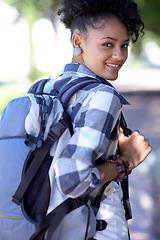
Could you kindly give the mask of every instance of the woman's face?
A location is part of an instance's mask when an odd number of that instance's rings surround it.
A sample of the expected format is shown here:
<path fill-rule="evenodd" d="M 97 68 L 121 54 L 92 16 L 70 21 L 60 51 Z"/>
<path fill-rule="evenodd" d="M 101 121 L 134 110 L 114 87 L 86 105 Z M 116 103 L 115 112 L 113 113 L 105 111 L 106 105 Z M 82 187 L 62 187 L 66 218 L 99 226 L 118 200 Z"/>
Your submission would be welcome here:
<path fill-rule="evenodd" d="M 95 29 L 89 26 L 87 33 L 80 35 L 80 41 L 79 45 L 82 50 L 82 54 L 75 59 L 73 57 L 73 62 L 76 61 L 84 65 L 97 75 L 105 79 L 110 80 L 117 80 L 119 70 L 127 59 L 128 55 L 128 49 L 129 41 L 128 32 L 126 27 L 117 17 L 113 17 L 107 20 L 103 20 L 103 24 L 100 25 L 104 27 Z"/>

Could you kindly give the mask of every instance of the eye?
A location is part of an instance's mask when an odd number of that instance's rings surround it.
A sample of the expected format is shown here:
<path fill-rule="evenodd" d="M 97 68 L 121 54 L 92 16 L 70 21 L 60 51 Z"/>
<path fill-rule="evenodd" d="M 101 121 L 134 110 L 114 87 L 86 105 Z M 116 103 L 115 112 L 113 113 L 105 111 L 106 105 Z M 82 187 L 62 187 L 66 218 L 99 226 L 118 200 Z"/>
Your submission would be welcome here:
<path fill-rule="evenodd" d="M 129 47 L 129 43 L 125 43 L 127 44 L 123 44 L 122 47 L 123 48 L 128 48 Z"/>
<path fill-rule="evenodd" d="M 111 43 L 105 43 L 103 44 L 102 45 L 102 46 L 109 47 L 113 47 L 113 44 Z"/>

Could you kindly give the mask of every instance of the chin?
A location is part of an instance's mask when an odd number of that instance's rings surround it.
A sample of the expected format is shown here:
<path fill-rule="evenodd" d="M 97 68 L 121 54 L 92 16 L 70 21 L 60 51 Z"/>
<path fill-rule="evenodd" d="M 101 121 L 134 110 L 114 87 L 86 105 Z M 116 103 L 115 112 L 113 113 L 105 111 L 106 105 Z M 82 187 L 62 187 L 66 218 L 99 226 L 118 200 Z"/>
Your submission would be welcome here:
<path fill-rule="evenodd" d="M 112 81 L 116 81 L 118 79 L 116 78 L 109 78 L 105 80 Z"/>
<path fill-rule="evenodd" d="M 118 76 L 118 72 L 116 72 L 109 74 L 105 74 L 105 73 L 101 75 L 103 76 L 100 76 L 106 80 L 113 81 L 117 80 Z"/>
<path fill-rule="evenodd" d="M 108 76 L 104 78 L 106 79 L 104 80 L 112 81 L 116 81 L 118 77 L 119 76 L 113 76 L 115 77 L 111 76 L 113 77 L 109 76 L 111 77 Z"/>

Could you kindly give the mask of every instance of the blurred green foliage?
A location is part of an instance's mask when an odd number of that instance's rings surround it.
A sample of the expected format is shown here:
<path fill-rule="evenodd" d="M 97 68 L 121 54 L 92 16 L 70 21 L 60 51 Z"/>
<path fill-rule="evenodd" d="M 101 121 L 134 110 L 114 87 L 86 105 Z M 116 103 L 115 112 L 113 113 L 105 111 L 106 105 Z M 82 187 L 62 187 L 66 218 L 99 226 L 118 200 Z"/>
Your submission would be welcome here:
<path fill-rule="evenodd" d="M 138 4 L 138 8 L 143 21 L 145 26 L 144 33 L 145 31 L 145 36 L 144 34 L 143 38 L 139 38 L 138 42 L 134 44 L 132 48 L 132 51 L 136 56 L 137 54 L 138 56 L 142 49 L 142 44 L 144 39 L 147 39 L 155 41 L 156 43 L 160 45 L 160 37 L 159 39 L 160 33 L 160 29 L 159 25 L 160 19 L 160 0 L 136 0 L 134 1 Z"/>
<path fill-rule="evenodd" d="M 159 35 L 160 33 L 160 29 L 159 25 L 160 19 L 160 0 L 136 0 L 137 4 L 138 4 L 139 8 L 143 21 L 144 21 L 146 30 L 150 31 L 157 35 Z"/>

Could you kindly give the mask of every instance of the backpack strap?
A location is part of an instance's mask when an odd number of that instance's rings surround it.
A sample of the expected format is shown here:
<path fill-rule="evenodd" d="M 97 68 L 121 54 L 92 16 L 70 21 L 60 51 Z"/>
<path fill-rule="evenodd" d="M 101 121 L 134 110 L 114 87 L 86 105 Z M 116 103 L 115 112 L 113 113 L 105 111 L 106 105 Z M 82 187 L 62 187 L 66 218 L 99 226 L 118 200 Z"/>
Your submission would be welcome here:
<path fill-rule="evenodd" d="M 43 93 L 43 91 L 44 87 L 48 80 L 49 79 L 44 79 L 40 80 L 36 82 L 32 85 L 28 91 L 28 93 L 33 93 L 31 94 L 39 93 Z"/>
<path fill-rule="evenodd" d="M 123 113 L 121 113 L 121 117 L 120 124 L 123 130 L 125 136 L 127 136 L 127 137 L 132 134 L 132 130 L 127 127 L 127 124 L 125 119 Z"/>
<path fill-rule="evenodd" d="M 38 148 L 35 156 L 23 177 L 13 197 L 12 196 L 12 201 L 18 205 L 20 205 L 20 204 L 25 193 L 27 189 L 34 177 L 38 171 L 45 158 L 47 154 L 50 150 L 54 143 L 55 142 L 56 142 L 64 131 L 68 126 L 68 120 L 64 117 L 68 115 L 64 115 L 64 116 L 58 123 L 51 127 L 51 128 L 46 140 L 41 148 Z M 31 156 L 33 152 L 31 150 L 27 157 L 29 159 Z"/>
<path fill-rule="evenodd" d="M 129 197 L 129 186 L 128 188 L 129 183 L 128 185 L 129 179 L 127 175 L 127 178 L 122 181 L 121 184 L 122 189 L 123 193 L 123 197 L 122 199 L 125 211 L 125 214 L 126 220 L 132 219 L 132 213 Z"/>
<path fill-rule="evenodd" d="M 83 88 L 88 85 L 96 83 L 98 84 L 102 83 L 98 80 L 90 77 L 80 77 L 70 82 L 62 88 L 60 92 L 57 93 L 57 95 L 61 101 L 61 102 L 63 106 L 64 110 L 67 108 L 69 101 L 74 94 L 79 90 Z M 71 135 L 73 135 L 73 127 L 71 121 L 68 121 L 68 127 L 70 131 Z M 65 111 L 65 114 L 69 114 L 67 113 L 69 112 Z M 51 93 L 52 95 L 52 92 Z M 68 116 L 69 118 L 69 115 Z"/>
<path fill-rule="evenodd" d="M 127 220 L 131 219 L 132 218 L 132 214 L 130 202 L 129 197 L 129 188 L 128 184 L 129 180 L 128 175 L 127 178 L 122 181 L 121 184 L 122 189 L 123 193 L 123 197 L 122 199 L 125 211 L 125 215 Z M 125 136 L 128 136 L 132 134 L 132 130 L 128 128 L 127 127 L 127 126 L 123 113 L 121 113 L 121 120 L 120 124 L 123 130 Z"/>
<path fill-rule="evenodd" d="M 61 100 L 62 103 L 64 108 L 66 108 L 71 97 L 72 96 L 79 90 L 91 84 L 98 83 L 96 84 L 100 84 L 102 83 L 98 80 L 90 77 L 81 77 L 79 78 L 78 78 L 72 81 L 66 85 L 65 86 L 59 93 L 58 95 Z M 110 85 L 109 84 L 106 80 L 106 85 Z"/>
<path fill-rule="evenodd" d="M 125 211 L 125 215 L 127 221 L 128 220 L 132 218 L 132 214 L 130 202 L 129 197 L 129 183 L 128 185 L 129 179 L 127 175 L 127 178 L 122 181 L 121 182 L 121 186 L 123 194 L 123 198 L 122 199 Z M 104 191 L 110 182 L 108 182 L 104 184 L 100 192 L 95 198 L 92 203 L 92 206 L 94 210 L 94 211 L 96 215 L 99 208 L 100 204 L 100 203 L 102 200 L 102 198 Z M 132 134 L 132 132 L 127 126 L 123 113 L 121 113 L 121 115 L 120 124 L 123 130 L 125 136 L 128 136 Z"/>

